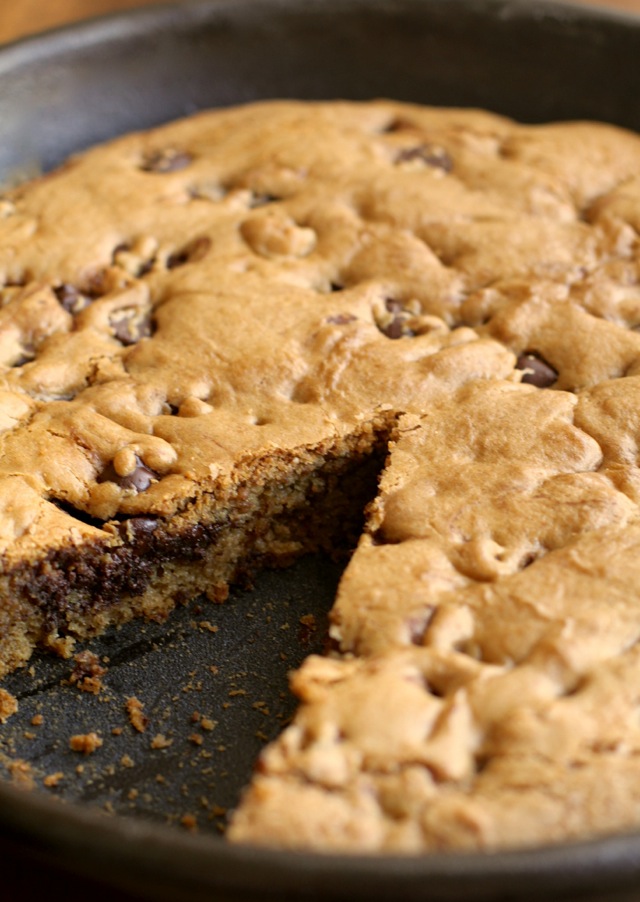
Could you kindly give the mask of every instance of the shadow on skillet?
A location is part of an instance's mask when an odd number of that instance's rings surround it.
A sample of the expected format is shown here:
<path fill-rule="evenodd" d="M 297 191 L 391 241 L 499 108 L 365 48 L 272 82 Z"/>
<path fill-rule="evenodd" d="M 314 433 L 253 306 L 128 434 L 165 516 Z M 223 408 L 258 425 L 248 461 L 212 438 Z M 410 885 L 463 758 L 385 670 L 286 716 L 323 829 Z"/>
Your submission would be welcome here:
<path fill-rule="evenodd" d="M 19 878 L 21 902 L 63 889 L 99 900 L 130 893 L 147 902 L 370 902 L 468 902 L 472 900 L 593 900 L 627 902 L 640 899 L 640 839 L 633 835 L 525 852 L 365 858 L 309 855 L 231 847 L 217 837 L 262 744 L 284 725 L 295 704 L 286 694 L 286 673 L 305 655 L 323 647 L 326 611 L 332 600 L 339 569 L 317 559 L 308 559 L 289 571 L 260 577 L 254 594 L 235 592 L 225 607 L 182 608 L 166 625 L 131 625 L 92 644 L 105 671 L 96 694 L 77 688 L 71 662 L 40 658 L 6 685 L 20 697 L 20 714 L 0 730 L 0 750 L 16 781 L 34 779 L 39 789 L 27 793 L 0 779 L 0 840 L 3 874 Z M 188 0 L 130 12 L 59 30 L 0 49 L 0 179 L 7 180 L 58 164 L 70 153 L 124 131 L 148 127 L 205 107 L 268 97 L 347 98 L 389 97 L 425 103 L 482 106 L 529 122 L 593 117 L 640 130 L 638 91 L 640 18 L 541 0 Z M 104 741 L 93 755 L 70 751 L 69 737 L 94 732 Z M 143 705 L 144 732 L 133 727 L 125 704 L 133 696 Z M 87 662 L 78 679 L 92 678 Z"/>

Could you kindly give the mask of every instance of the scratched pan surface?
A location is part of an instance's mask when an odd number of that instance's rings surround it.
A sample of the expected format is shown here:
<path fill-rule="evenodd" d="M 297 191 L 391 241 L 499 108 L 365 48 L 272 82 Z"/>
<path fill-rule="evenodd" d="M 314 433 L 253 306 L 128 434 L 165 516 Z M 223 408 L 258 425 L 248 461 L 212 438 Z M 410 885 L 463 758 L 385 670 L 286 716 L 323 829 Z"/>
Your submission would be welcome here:
<path fill-rule="evenodd" d="M 640 899 L 640 837 L 629 834 L 596 842 L 496 855 L 434 855 L 416 859 L 313 856 L 230 847 L 224 839 L 225 812 L 234 805 L 263 743 L 280 731 L 295 707 L 287 689 L 287 673 L 309 653 L 324 648 L 327 616 L 341 567 L 321 558 L 309 558 L 287 572 L 262 574 L 252 591 L 238 589 L 224 606 L 200 603 L 178 610 L 166 624 L 130 625 L 89 645 L 99 669 L 42 656 L 4 684 L 20 698 L 20 712 L 0 729 L 0 847 L 4 872 L 22 880 L 26 898 L 44 873 L 48 890 L 83 892 L 93 897 L 188 902 L 336 900 Z M 0 179 L 10 180 L 59 163 L 71 152 L 127 130 L 150 126 L 204 107 L 268 97 L 330 98 L 387 96 L 427 103 L 483 106 L 530 122 L 566 118 L 597 118 L 640 130 L 640 20 L 632 17 L 543 2 L 483 0 L 194 0 L 176 5 L 166 4 L 53 32 L 0 50 Z M 70 749 L 70 737 L 95 734 L 102 744 L 87 755 Z"/>

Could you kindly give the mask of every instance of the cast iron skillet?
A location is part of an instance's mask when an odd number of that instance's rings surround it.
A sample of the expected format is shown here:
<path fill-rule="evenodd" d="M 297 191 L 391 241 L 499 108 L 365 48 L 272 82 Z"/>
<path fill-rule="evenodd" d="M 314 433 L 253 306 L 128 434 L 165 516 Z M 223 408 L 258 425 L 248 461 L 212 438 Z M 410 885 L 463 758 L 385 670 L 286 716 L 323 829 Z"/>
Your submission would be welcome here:
<path fill-rule="evenodd" d="M 340 571 L 339 564 L 311 557 L 285 573 L 262 575 L 253 591 L 237 590 L 224 606 L 197 605 L 177 611 L 166 625 L 130 626 L 91 645 L 106 669 L 99 694 L 81 693 L 71 663 L 40 657 L 5 683 L 20 699 L 20 712 L 0 729 L 0 759 L 6 778 L 0 781 L 0 844 L 3 873 L 22 878 L 28 893 L 30 872 L 46 873 L 48 890 L 82 891 L 162 902 L 262 902 L 364 900 L 631 899 L 640 897 L 640 835 L 627 835 L 590 842 L 511 853 L 436 855 L 414 858 L 317 856 L 231 847 L 218 835 L 262 744 L 279 731 L 295 707 L 286 690 L 286 672 L 311 651 L 322 650 L 326 619 Z M 531 122 L 568 118 L 596 118 L 640 130 L 640 18 L 531 0 L 192 0 L 109 17 L 20 42 L 0 50 L 0 179 L 9 181 L 58 164 L 70 153 L 117 134 L 157 124 L 200 108 L 271 97 L 366 99 L 381 96 L 434 104 L 482 106 Z M 104 747 L 82 761 L 68 747 L 69 735 L 93 730 L 103 737 Z M 125 702 L 133 695 L 143 703 L 148 722 L 145 732 L 135 731 L 125 715 Z M 18 776 L 33 777 L 35 789 L 28 793 L 14 786 Z"/>

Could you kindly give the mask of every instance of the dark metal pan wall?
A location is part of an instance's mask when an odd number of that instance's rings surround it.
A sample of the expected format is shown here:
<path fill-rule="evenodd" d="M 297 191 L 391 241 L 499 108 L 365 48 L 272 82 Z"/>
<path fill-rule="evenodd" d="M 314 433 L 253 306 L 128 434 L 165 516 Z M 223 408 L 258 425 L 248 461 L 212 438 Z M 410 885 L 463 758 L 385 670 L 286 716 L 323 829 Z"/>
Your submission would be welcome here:
<path fill-rule="evenodd" d="M 104 690 L 96 696 L 77 690 L 70 662 L 37 656 L 32 670 L 13 675 L 6 684 L 20 699 L 20 713 L 0 729 L 0 762 L 27 761 L 41 788 L 43 775 L 64 774 L 54 789 L 17 790 L 8 780 L 0 781 L 0 844 L 7 867 L 20 874 L 27 889 L 31 873 L 98 895 L 116 889 L 156 902 L 252 902 L 392 900 L 628 900 L 640 898 L 640 837 L 622 836 L 596 842 L 496 855 L 448 855 L 411 858 L 314 856 L 229 847 L 218 835 L 263 743 L 280 731 L 295 706 L 286 689 L 287 672 L 309 652 L 323 650 L 326 617 L 341 570 L 335 563 L 313 557 L 282 573 L 262 575 L 252 591 L 236 590 L 225 606 L 197 605 L 177 611 L 166 625 L 131 625 L 90 645 L 105 665 Z M 549 2 L 504 0 L 192 0 L 109 17 L 26 40 L 0 50 L 0 180 L 8 181 L 58 164 L 69 154 L 116 134 L 157 124 L 202 108 L 270 97 L 317 99 L 390 97 L 425 103 L 485 107 L 529 122 L 592 117 L 640 130 L 640 19 Z M 96 730 L 109 739 L 99 754 L 82 762 L 68 748 L 69 735 Z M 131 695 L 142 701 L 149 723 L 144 733 L 132 729 L 124 710 Z M 150 748 L 157 735 L 168 744 Z"/>

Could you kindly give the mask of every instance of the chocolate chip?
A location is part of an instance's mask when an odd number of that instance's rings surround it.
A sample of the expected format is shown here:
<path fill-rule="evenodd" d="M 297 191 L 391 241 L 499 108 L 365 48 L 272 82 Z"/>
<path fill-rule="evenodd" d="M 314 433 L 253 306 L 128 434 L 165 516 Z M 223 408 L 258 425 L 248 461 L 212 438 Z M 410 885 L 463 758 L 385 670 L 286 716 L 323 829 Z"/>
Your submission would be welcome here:
<path fill-rule="evenodd" d="M 552 385 L 557 381 L 558 373 L 553 367 L 537 354 L 532 352 L 527 352 L 522 354 L 517 358 L 516 369 L 525 371 L 520 382 L 527 384 L 531 384 L 539 388 L 546 388 Z"/>
<path fill-rule="evenodd" d="M 452 159 L 448 152 L 442 147 L 434 145 L 421 144 L 416 146 L 403 149 L 397 155 L 394 163 L 399 164 L 417 161 L 421 162 L 431 167 L 440 169 L 445 172 L 451 172 L 453 165 Z"/>
<path fill-rule="evenodd" d="M 412 337 L 416 334 L 411 330 L 407 324 L 409 314 L 406 310 L 401 302 L 388 297 L 385 301 L 385 308 L 388 313 L 392 314 L 391 318 L 386 318 L 377 323 L 378 327 L 383 334 L 390 339 L 395 340 L 405 337 Z"/>
<path fill-rule="evenodd" d="M 139 461 L 135 469 L 127 476 L 121 477 L 119 481 L 121 488 L 126 489 L 133 489 L 137 492 L 143 492 L 150 486 L 152 482 L 158 480 L 158 474 Z"/>
<path fill-rule="evenodd" d="M 115 336 L 123 345 L 128 346 L 132 345 L 144 338 L 152 336 L 152 322 L 150 314 L 136 309 L 120 311 L 110 318 L 110 324 L 113 330 Z"/>
<path fill-rule="evenodd" d="M 404 333 L 402 318 L 396 317 L 390 321 L 390 323 L 381 330 L 389 339 L 396 340 L 402 338 Z"/>
<path fill-rule="evenodd" d="M 151 153 L 144 158 L 141 169 L 146 172 L 162 174 L 179 171 L 185 168 L 191 163 L 193 159 L 192 155 L 188 152 L 175 149 L 165 149 Z"/>
<path fill-rule="evenodd" d="M 158 522 L 155 518 L 141 516 L 128 519 L 118 524 L 118 530 L 125 541 L 138 546 L 148 546 L 150 540 L 158 526 Z"/>
<path fill-rule="evenodd" d="M 204 259 L 211 247 L 211 239 L 207 236 L 202 236 L 189 243 L 187 246 L 180 251 L 174 253 L 169 256 L 166 264 L 168 269 L 173 269 L 187 263 L 193 263 Z"/>
<path fill-rule="evenodd" d="M 119 475 L 114 468 L 113 464 L 109 464 L 98 478 L 98 482 L 114 482 L 125 490 L 132 489 L 138 492 L 144 492 L 152 483 L 160 478 L 158 474 L 149 468 L 136 456 L 136 466 L 132 472 L 124 476 Z"/>
<path fill-rule="evenodd" d="M 74 285 L 68 283 L 64 283 L 54 289 L 54 293 L 63 308 L 70 314 L 75 315 L 87 307 L 91 303 L 91 299 L 79 291 Z"/>
<path fill-rule="evenodd" d="M 187 251 L 181 251 L 171 254 L 167 259 L 166 264 L 168 269 L 174 269 L 183 265 L 189 262 L 189 256 Z"/>

